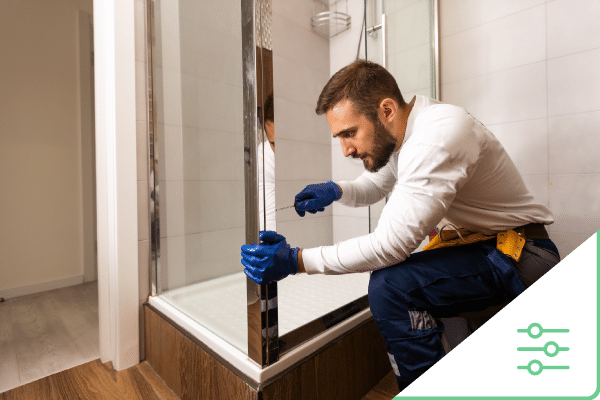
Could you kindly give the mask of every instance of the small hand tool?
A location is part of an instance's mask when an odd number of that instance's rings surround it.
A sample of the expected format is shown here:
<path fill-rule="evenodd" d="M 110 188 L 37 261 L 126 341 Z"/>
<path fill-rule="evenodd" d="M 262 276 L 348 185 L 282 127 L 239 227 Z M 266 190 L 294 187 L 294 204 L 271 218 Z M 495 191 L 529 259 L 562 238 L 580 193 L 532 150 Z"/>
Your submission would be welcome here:
<path fill-rule="evenodd" d="M 297 202 L 295 202 L 294 205 L 283 207 L 275 210 L 278 211 L 291 208 L 295 208 L 297 204 Z"/>

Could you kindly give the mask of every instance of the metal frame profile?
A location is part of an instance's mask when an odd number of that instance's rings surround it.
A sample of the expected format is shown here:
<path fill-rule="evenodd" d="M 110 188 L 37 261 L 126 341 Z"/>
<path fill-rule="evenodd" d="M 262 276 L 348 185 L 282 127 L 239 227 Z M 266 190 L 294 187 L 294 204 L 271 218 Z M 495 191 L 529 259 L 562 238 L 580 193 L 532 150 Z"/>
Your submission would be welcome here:
<path fill-rule="evenodd" d="M 150 212 L 150 266 L 149 270 L 151 291 L 149 292 L 153 296 L 159 295 L 160 290 L 158 283 L 158 278 L 160 274 L 160 222 L 158 217 L 160 204 L 159 199 L 158 166 L 158 138 L 156 133 L 157 121 L 157 112 L 156 107 L 154 73 L 155 53 L 155 17 L 154 0 L 148 0 L 146 13 L 147 53 L 148 60 L 147 65 L 148 105 L 148 126 L 149 178 L 150 202 L 149 206 Z"/>
<path fill-rule="evenodd" d="M 266 7 L 261 7 L 263 3 L 271 0 L 241 0 L 242 18 L 243 93 L 244 155 L 246 244 L 259 243 L 259 208 L 257 151 L 259 140 L 259 128 L 257 114 L 259 97 L 262 98 L 262 93 L 257 93 L 257 74 L 263 71 L 257 71 L 257 58 L 263 54 L 257 51 L 262 42 L 262 36 L 267 28 L 263 22 L 270 19 L 262 15 Z M 247 278 L 248 351 L 248 357 L 262 367 L 272 364 L 279 360 L 279 352 L 277 294 L 277 282 L 266 285 L 260 285 Z"/>

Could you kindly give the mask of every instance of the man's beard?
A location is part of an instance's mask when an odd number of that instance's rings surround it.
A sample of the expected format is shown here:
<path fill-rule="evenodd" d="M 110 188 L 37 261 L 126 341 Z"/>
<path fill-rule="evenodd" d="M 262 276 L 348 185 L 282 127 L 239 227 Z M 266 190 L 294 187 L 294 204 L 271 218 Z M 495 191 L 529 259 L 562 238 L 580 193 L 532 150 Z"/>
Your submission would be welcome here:
<path fill-rule="evenodd" d="M 384 126 L 377 117 L 374 126 L 374 140 L 372 152 L 370 156 L 372 159 L 372 164 L 368 163 L 366 157 L 363 161 L 365 169 L 370 172 L 376 172 L 386 165 L 394 151 L 397 143 L 396 139 Z"/>

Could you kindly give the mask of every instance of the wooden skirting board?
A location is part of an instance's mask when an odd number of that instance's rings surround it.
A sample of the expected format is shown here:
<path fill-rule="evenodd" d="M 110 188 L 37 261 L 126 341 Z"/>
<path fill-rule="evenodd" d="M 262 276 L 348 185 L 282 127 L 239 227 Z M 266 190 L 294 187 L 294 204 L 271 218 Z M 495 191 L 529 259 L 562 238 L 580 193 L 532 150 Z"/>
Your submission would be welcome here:
<path fill-rule="evenodd" d="M 364 396 L 392 370 L 385 348 L 385 344 L 372 319 L 319 350 L 301 363 L 292 367 L 264 385 L 260 385 L 243 376 L 229 365 L 224 365 L 213 353 L 186 332 L 177 327 L 146 304 L 145 309 L 145 344 L 147 361 L 177 396 L 184 400 L 191 399 L 229 400 L 233 399 L 256 400 L 360 400 Z"/>

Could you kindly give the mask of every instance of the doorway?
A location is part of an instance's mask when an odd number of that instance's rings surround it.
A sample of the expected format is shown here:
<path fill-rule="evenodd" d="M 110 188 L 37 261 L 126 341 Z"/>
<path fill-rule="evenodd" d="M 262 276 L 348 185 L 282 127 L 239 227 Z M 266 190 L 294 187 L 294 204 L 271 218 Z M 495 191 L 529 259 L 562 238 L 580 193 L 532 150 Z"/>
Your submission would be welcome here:
<path fill-rule="evenodd" d="M 3 61 L 0 67 L 0 179 L 3 194 L 0 199 L 0 297 L 6 300 L 0 306 L 0 392 L 99 357 L 97 287 L 95 167 L 92 0 L 75 0 L 61 2 L 7 0 L 0 2 L 0 46 L 3 50 Z"/>

